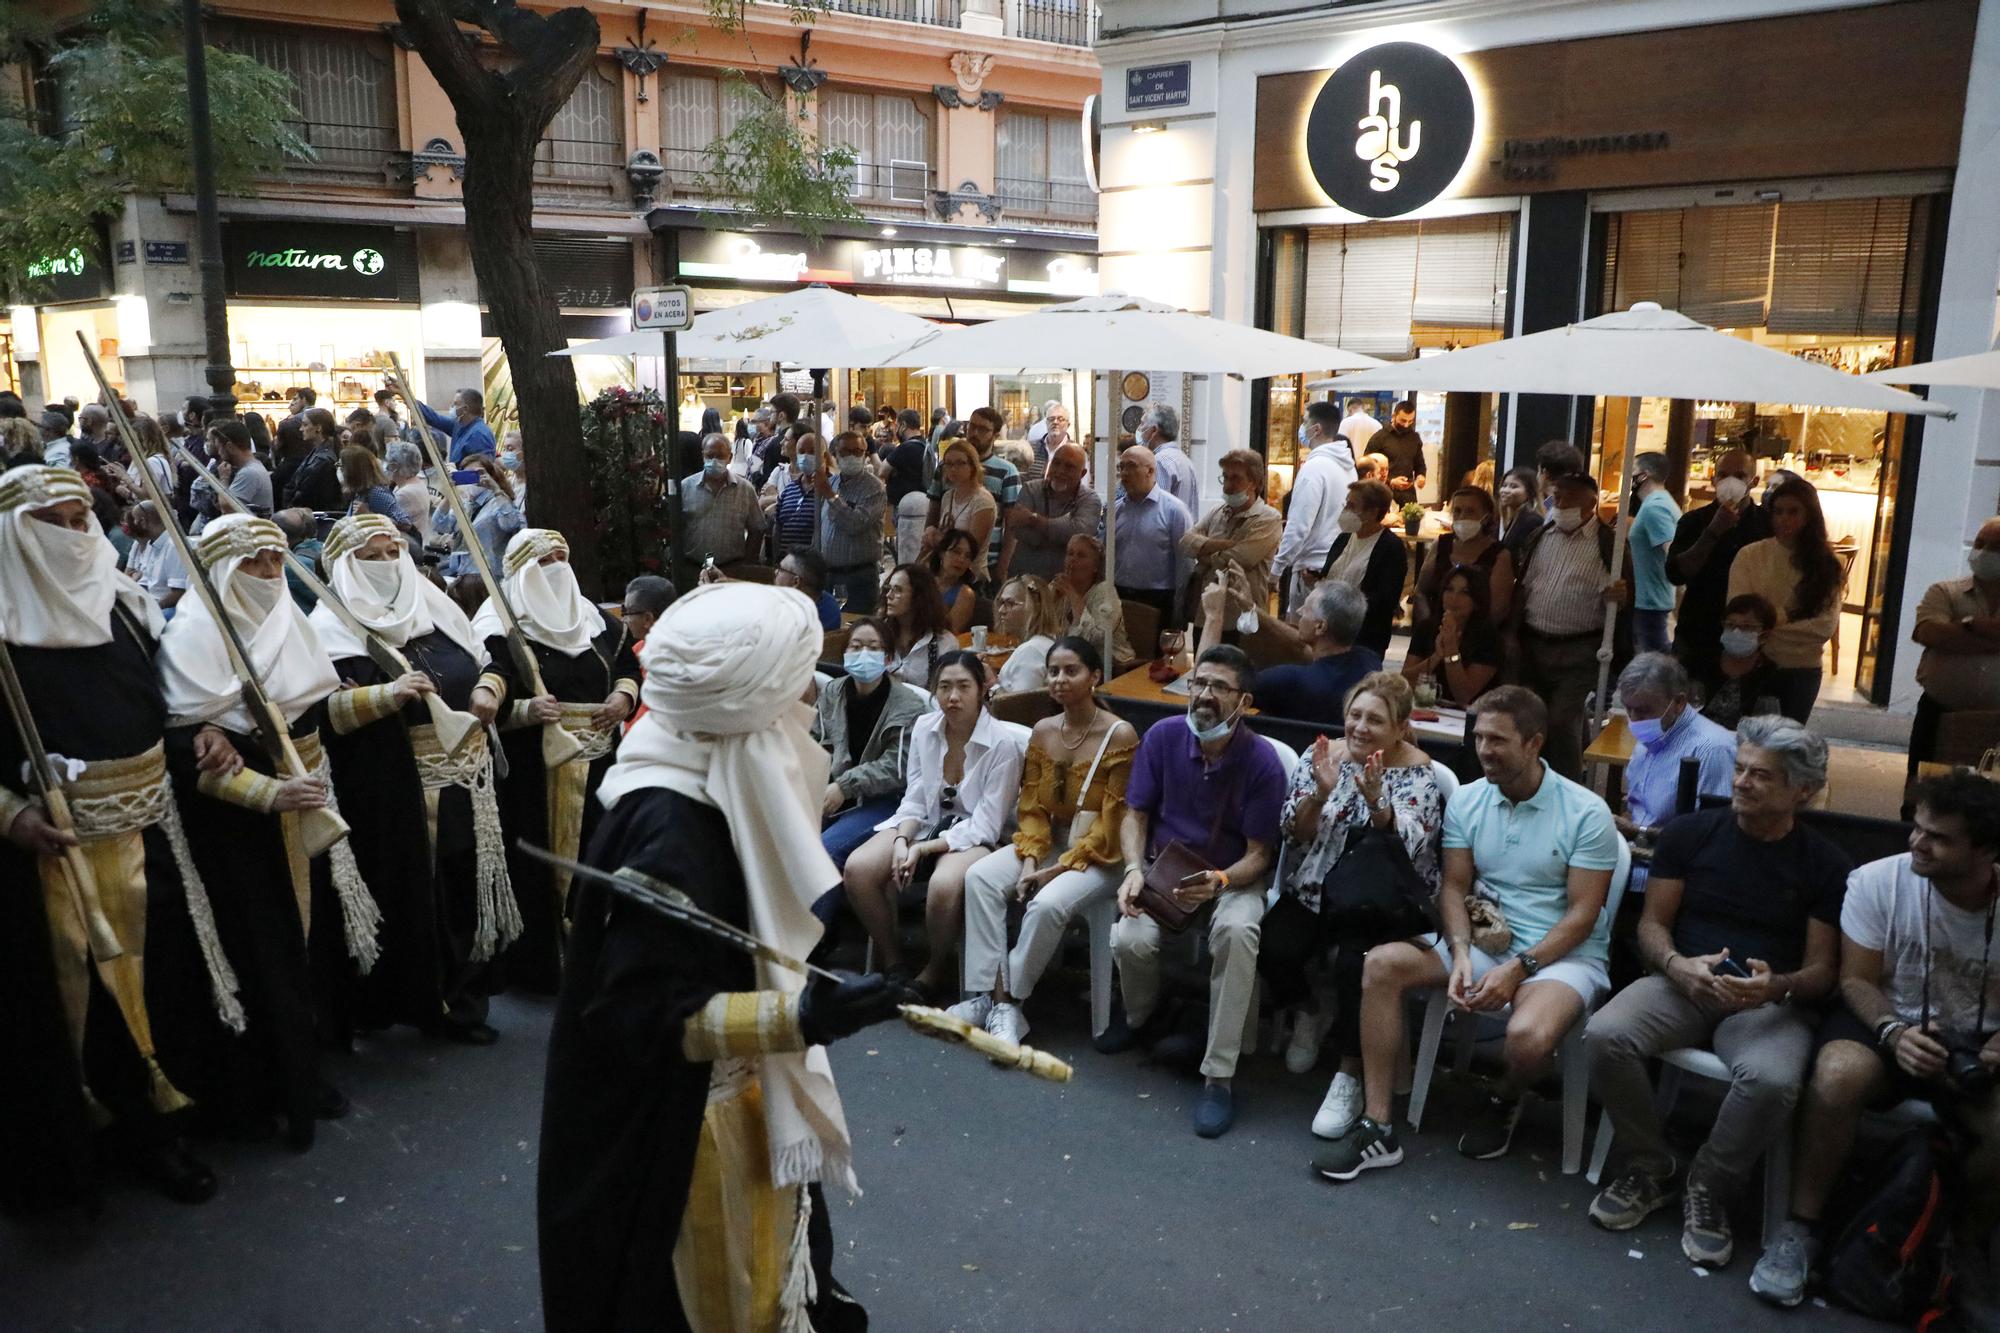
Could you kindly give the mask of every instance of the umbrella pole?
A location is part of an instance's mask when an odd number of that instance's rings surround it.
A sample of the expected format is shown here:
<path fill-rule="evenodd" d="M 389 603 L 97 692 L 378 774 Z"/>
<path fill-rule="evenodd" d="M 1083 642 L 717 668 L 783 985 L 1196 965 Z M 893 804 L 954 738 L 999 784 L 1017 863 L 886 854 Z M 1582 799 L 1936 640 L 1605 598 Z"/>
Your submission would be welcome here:
<path fill-rule="evenodd" d="M 1622 578 L 1631 517 L 1628 501 L 1632 488 L 1641 399 L 1634 397 L 1628 400 L 1628 417 L 1622 462 L 1617 514 L 1609 575 L 1613 583 Z M 1608 715 L 1610 676 L 1618 606 L 1608 602 L 1604 604 L 1604 622 L 1598 654 L 1598 675 L 1593 716 L 1592 737 L 1602 731 Z"/>
<path fill-rule="evenodd" d="M 1115 477 L 1115 456 L 1116 433 L 1119 422 L 1117 405 L 1109 393 L 1097 395 L 1097 379 L 1093 373 L 1094 396 L 1102 396 L 1107 404 L 1106 429 L 1099 433 L 1099 441 L 1106 451 L 1104 461 L 1097 465 L 1097 479 L 1105 500 L 1104 578 L 1113 588 L 1114 600 L 1118 599 L 1115 581 L 1115 537 L 1117 493 L 1114 486 L 1106 485 L 1105 478 Z M 1115 669 L 1115 621 L 1105 627 L 1104 659 Z M 1111 371 L 1107 382 L 1113 385 L 1121 383 L 1120 372 Z"/>

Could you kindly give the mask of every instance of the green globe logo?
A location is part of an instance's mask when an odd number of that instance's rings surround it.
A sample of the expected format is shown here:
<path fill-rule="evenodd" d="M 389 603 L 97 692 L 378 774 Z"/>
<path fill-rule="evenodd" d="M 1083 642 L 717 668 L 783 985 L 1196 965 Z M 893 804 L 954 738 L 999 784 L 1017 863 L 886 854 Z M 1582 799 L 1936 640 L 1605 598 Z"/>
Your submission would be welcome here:
<path fill-rule="evenodd" d="M 353 266 L 356 272 L 364 276 L 373 276 L 379 274 L 385 266 L 385 261 L 380 252 L 372 248 L 363 248 L 355 251 L 352 257 Z"/>

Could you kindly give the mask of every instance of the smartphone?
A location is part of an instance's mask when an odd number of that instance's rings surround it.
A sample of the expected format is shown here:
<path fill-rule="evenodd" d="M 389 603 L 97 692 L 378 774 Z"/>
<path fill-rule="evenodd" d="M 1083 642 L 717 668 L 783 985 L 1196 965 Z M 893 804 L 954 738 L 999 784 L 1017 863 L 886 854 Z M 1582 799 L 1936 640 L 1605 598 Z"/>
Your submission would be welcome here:
<path fill-rule="evenodd" d="M 1711 972 L 1715 975 L 1732 977 L 1746 980 L 1751 979 L 1751 974 L 1732 958 L 1724 958 L 1713 967 Z"/>
<path fill-rule="evenodd" d="M 1189 888 L 1204 885 L 1208 879 L 1208 872 L 1197 872 L 1182 878 L 1178 883 L 1178 887 Z"/>
<path fill-rule="evenodd" d="M 476 485 L 480 480 L 482 475 L 477 469 L 454 470 L 450 475 L 453 485 Z"/>

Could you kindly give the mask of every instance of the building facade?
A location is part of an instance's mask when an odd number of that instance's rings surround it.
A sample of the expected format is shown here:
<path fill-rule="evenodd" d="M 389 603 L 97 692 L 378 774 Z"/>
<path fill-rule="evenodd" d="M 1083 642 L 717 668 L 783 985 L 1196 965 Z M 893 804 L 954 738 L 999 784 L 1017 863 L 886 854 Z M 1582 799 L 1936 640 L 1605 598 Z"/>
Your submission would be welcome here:
<path fill-rule="evenodd" d="M 943 318 L 976 319 L 1095 287 L 1095 196 L 1085 179 L 1082 110 L 1100 79 L 1090 47 L 1096 10 L 1084 0 L 837 0 L 802 27 L 781 4 L 749 4 L 741 31 L 717 31 L 702 4 L 596 5 L 601 52 L 544 136 L 534 169 L 537 259 L 557 291 L 572 342 L 624 332 L 633 287 L 672 280 L 686 261 L 703 310 L 817 279 Z M 275 0 L 252 9 L 228 2 L 209 8 L 209 43 L 253 56 L 291 81 L 297 130 L 314 154 L 222 208 L 231 355 L 243 404 L 279 414 L 292 389 L 307 384 L 342 412 L 367 403 L 394 353 L 424 396 L 439 402 L 460 386 L 484 385 L 493 416 L 506 418 L 511 379 L 482 305 L 462 224 L 463 141 L 447 98 L 400 32 L 389 0 L 322 6 Z M 96 395 L 76 338 L 82 332 L 129 395 L 149 407 L 206 390 L 193 198 L 132 196 L 97 252 L 50 257 L 40 305 L 12 307 L 0 328 L 8 375 L 29 398 Z M 849 196 L 864 221 L 835 225 L 811 248 L 746 217 L 730 232 L 726 204 L 703 193 L 710 145 L 727 135 L 760 96 L 787 99 L 813 136 L 854 150 Z M 854 381 L 859 400 L 967 411 L 990 398 L 1027 401 L 1020 387 L 940 378 Z M 718 407 L 726 419 L 777 388 L 778 375 L 701 366 L 684 378 L 684 410 Z M 598 357 L 577 361 L 586 392 L 656 370 Z M 29 97 L 61 96 L 29 81 Z"/>
<path fill-rule="evenodd" d="M 1993 346 L 2000 253 L 2000 8 L 1993 0 L 1750 0 L 1724 8 L 1685 0 L 1483 0 L 1278 7 L 1249 0 L 1107 0 L 1098 54 L 1102 63 L 1102 283 L 1391 360 L 1536 331 L 1650 300 L 1769 347 L 1859 372 Z M 1764 472 L 1787 466 L 1815 482 L 1849 573 L 1826 700 L 1914 707 L 1912 613 L 1929 582 L 1963 573 L 1969 535 L 2000 506 L 2000 423 L 1978 392 L 1937 389 L 1957 419 L 1923 421 L 1781 404 L 1645 401 L 1640 448 L 1667 451 L 1691 506 L 1709 501 L 1709 462 L 1723 447 L 1749 447 Z M 1552 437 L 1574 440 L 1615 488 L 1626 425 L 1623 403 L 1534 396 L 1419 396 L 1419 425 L 1431 447 L 1430 499 L 1486 458 L 1510 466 Z M 1192 430 L 1200 453 L 1248 442 L 1268 456 L 1274 491 L 1288 487 L 1307 375 L 1280 381 L 1199 386 Z M 1923 72 L 1884 93 L 1886 69 Z"/>

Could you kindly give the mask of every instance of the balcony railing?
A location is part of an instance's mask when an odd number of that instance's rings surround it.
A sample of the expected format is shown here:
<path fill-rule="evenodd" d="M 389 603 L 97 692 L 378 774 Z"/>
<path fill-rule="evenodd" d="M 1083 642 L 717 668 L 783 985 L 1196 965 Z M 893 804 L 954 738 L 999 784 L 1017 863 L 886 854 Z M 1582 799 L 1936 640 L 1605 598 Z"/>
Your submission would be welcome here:
<path fill-rule="evenodd" d="M 960 26 L 963 0 L 828 0 L 826 7 L 833 12 L 955 28 Z"/>
<path fill-rule="evenodd" d="M 1009 219 L 1094 223 L 1097 210 L 1096 196 L 1086 183 L 1026 178 L 997 177 L 994 188 Z"/>
<path fill-rule="evenodd" d="M 1013 37 L 1083 47 L 1094 45 L 1098 24 L 1098 11 L 1094 0 L 1003 0 L 1006 35 Z"/>
<path fill-rule="evenodd" d="M 288 159 L 276 174 L 287 180 L 334 186 L 373 186 L 409 182 L 408 153 L 401 150 L 397 127 L 295 120 L 286 122 L 289 129 L 313 148 L 312 159 Z"/>
<path fill-rule="evenodd" d="M 851 169 L 848 197 L 856 209 L 868 215 L 917 216 L 927 207 L 935 184 L 935 167 L 927 163 L 898 162 L 889 164 L 858 164 Z M 689 148 L 667 148 L 660 153 L 665 174 L 660 191 L 660 199 L 686 203 L 716 203 L 702 188 L 702 182 L 712 167 L 706 150 Z"/>
<path fill-rule="evenodd" d="M 534 169 L 534 192 L 539 201 L 576 205 L 599 205 L 629 196 L 630 188 L 624 173 L 624 151 L 621 145 L 600 141 L 545 137 L 537 147 Z"/>

